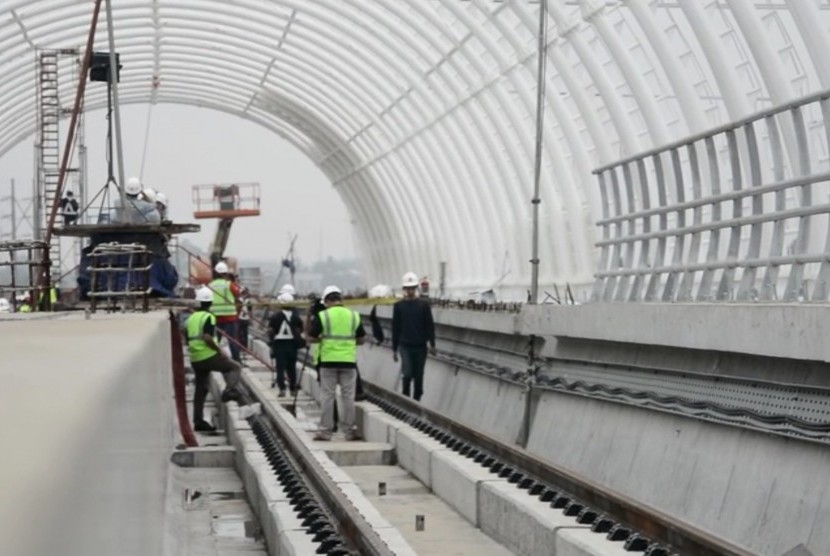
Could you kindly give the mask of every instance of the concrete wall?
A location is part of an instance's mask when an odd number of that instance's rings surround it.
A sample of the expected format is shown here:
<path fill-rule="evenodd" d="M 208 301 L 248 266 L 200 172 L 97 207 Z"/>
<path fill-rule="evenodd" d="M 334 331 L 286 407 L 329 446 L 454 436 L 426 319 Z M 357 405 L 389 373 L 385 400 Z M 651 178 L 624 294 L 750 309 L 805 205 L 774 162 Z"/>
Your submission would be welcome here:
<path fill-rule="evenodd" d="M 801 543 L 817 554 L 830 554 L 830 492 L 830 449 L 816 444 L 570 394 L 544 392 L 535 406 L 528 449 L 541 457 L 719 535 L 760 554 L 779 555 Z M 439 343 L 439 350 L 455 351 L 457 337 L 484 346 L 517 344 L 529 333 L 545 337 L 544 355 L 613 362 L 615 357 L 651 366 L 718 372 L 724 364 L 735 367 L 734 374 L 758 372 L 758 378 L 822 385 L 828 368 L 826 308 L 817 306 L 667 305 L 599 304 L 595 305 L 527 307 L 520 316 L 457 311 L 435 311 L 440 336 L 453 339 Z M 518 437 L 524 403 L 523 388 L 431 358 L 427 364 L 423 404 L 510 443 Z M 399 391 L 399 369 L 386 347 L 361 347 L 360 370 L 366 379 Z M 387 309 L 378 312 L 382 318 L 392 313 Z"/>
<path fill-rule="evenodd" d="M 168 461 L 174 442 L 169 330 L 165 312 L 142 315 L 96 315 L 87 322 L 82 315 L 0 322 L 0 348 L 4 354 L 3 385 L 0 389 L 0 442 L 4 453 L 0 483 L 0 543 L 4 554 L 47 555 L 128 554 L 143 555 L 162 554 L 164 541 L 164 509 Z"/>
<path fill-rule="evenodd" d="M 830 362 L 830 322 L 827 305 L 799 304 L 706 304 L 599 303 L 574 306 L 543 305 L 523 307 L 518 330 L 525 334 L 532 333 L 551 336 L 609 341 L 739 353 L 776 357 Z M 505 320 L 513 320 L 509 315 L 504 315 Z"/>

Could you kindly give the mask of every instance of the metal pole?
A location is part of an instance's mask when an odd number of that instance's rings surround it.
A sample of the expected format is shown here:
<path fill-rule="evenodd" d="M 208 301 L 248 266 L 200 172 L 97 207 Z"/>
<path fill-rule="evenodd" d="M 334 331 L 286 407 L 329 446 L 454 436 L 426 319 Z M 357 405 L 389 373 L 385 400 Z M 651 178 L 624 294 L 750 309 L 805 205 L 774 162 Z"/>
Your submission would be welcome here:
<path fill-rule="evenodd" d="M 11 178 L 11 238 L 14 242 L 17 238 L 17 234 L 16 203 L 15 180 Z"/>
<path fill-rule="evenodd" d="M 115 138 L 117 154 L 119 177 L 119 187 L 121 206 L 126 207 L 126 198 L 124 188 L 125 182 L 122 145 L 121 140 L 120 112 L 119 107 L 117 78 L 118 72 L 116 58 L 111 0 L 106 0 L 106 14 L 108 31 L 109 53 L 109 70 L 108 75 L 113 97 L 113 113 L 115 128 Z"/>
<path fill-rule="evenodd" d="M 532 266 L 530 298 L 528 302 L 532 304 L 538 303 L 539 259 L 539 217 L 541 166 L 543 151 L 545 97 L 545 88 L 547 36 L 547 6 L 548 0 L 541 0 L 539 14 L 538 51 L 537 85 L 536 126 L 536 137 L 534 169 L 534 189 L 532 202 L 532 255 L 531 262 Z"/>

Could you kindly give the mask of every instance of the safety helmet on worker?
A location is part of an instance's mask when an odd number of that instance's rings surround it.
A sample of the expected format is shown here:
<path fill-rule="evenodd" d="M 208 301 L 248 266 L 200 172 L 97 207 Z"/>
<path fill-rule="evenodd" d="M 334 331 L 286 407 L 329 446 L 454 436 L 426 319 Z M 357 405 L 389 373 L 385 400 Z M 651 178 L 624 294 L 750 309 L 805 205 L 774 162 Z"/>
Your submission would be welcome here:
<path fill-rule="evenodd" d="M 137 177 L 130 177 L 127 181 L 124 187 L 124 192 L 129 195 L 136 196 L 142 192 L 142 187 L 141 180 Z"/>
<path fill-rule="evenodd" d="M 296 294 L 296 291 L 293 285 L 289 283 L 287 283 L 282 286 L 280 290 L 280 294 L 287 293 L 292 295 L 292 296 Z"/>
<path fill-rule="evenodd" d="M 214 269 L 217 274 L 228 274 L 229 270 L 228 266 L 224 261 L 220 261 L 215 265 Z"/>
<path fill-rule="evenodd" d="M 282 303 L 286 303 L 293 302 L 295 298 L 293 297 L 295 296 L 288 292 L 284 292 L 280 294 L 279 295 L 277 299 L 277 300 Z"/>
<path fill-rule="evenodd" d="M 156 197 L 155 199 L 156 203 L 160 204 L 166 208 L 168 205 L 168 199 L 166 195 L 160 192 L 156 192 Z"/>
<path fill-rule="evenodd" d="M 342 294 L 341 289 L 334 285 L 331 285 L 326 287 L 323 291 L 322 296 L 323 301 L 325 302 L 329 296 L 335 295 L 341 296 Z"/>
<path fill-rule="evenodd" d="M 207 302 L 212 303 L 213 299 L 213 292 L 210 288 L 206 287 L 201 287 L 196 293 L 196 300 L 202 303 L 206 303 Z"/>
<path fill-rule="evenodd" d="M 402 287 L 406 288 L 411 287 L 418 287 L 419 283 L 418 277 L 415 273 L 410 271 L 404 274 L 402 278 Z"/>
<path fill-rule="evenodd" d="M 157 198 L 156 191 L 151 188 L 144 188 L 141 192 L 143 199 L 151 203 L 155 203 Z"/>

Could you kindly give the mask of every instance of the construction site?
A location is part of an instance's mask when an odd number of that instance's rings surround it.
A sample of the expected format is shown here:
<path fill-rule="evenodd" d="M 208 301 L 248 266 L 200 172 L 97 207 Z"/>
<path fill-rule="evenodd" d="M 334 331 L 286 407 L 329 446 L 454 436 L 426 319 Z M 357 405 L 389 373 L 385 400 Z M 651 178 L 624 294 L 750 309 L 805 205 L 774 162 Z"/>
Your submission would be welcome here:
<path fill-rule="evenodd" d="M 830 4 L 825 0 L 575 1 L 500 0 L 204 0 L 8 0 L 0 9 L 0 246 L 1 443 L 0 553 L 13 556 L 86 555 L 195 556 L 287 555 L 822 556 L 830 555 L 830 99 Z"/>

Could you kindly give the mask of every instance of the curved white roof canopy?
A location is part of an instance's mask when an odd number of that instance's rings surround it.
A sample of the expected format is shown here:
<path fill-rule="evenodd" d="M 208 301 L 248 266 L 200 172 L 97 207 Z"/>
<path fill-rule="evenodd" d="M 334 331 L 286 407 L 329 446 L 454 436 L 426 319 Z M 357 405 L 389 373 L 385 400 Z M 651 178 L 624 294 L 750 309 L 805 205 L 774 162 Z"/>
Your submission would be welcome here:
<path fill-rule="evenodd" d="M 124 66 L 119 92 L 123 103 L 169 103 L 201 106 L 246 118 L 284 137 L 312 159 L 328 176 L 350 211 L 367 267 L 367 283 L 396 283 L 406 269 L 437 278 L 440 261 L 447 261 L 447 288 L 456 294 L 498 286 L 503 294 L 522 295 L 530 282 L 530 201 L 533 179 L 537 3 L 525 0 L 120 0 L 114 3 L 116 46 Z M 830 87 L 828 3 L 809 0 L 778 2 L 743 0 L 648 1 L 550 1 L 547 105 L 542 185 L 541 286 L 590 284 L 595 262 L 593 223 L 600 213 L 594 167 L 817 90 Z M 90 0 L 5 0 L 0 17 L 0 156 L 35 131 L 35 49 L 83 46 L 91 16 Z M 87 109 L 106 106 L 105 87 L 87 87 Z M 96 50 L 109 50 L 103 11 L 96 39 Z M 61 76 L 63 98 L 70 98 L 74 87 L 68 72 Z"/>

